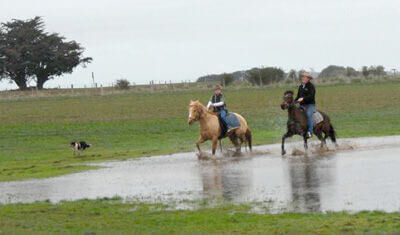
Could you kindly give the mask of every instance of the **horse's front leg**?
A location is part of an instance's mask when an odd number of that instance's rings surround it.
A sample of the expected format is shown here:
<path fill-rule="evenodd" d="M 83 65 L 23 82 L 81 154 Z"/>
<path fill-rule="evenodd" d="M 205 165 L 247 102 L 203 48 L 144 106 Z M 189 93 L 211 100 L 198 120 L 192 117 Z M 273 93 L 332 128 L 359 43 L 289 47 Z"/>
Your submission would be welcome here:
<path fill-rule="evenodd" d="M 305 150 L 308 150 L 308 139 L 305 135 L 303 138 L 304 138 L 304 146 Z"/>
<path fill-rule="evenodd" d="M 218 138 L 214 138 L 212 141 L 212 154 L 215 155 L 218 141 Z"/>
<path fill-rule="evenodd" d="M 293 134 L 289 131 L 283 135 L 282 138 L 282 144 L 281 146 L 282 156 L 286 154 L 286 151 L 284 147 L 285 141 L 285 139 L 291 137 Z"/>
<path fill-rule="evenodd" d="M 197 142 L 196 141 L 196 146 L 199 151 L 199 153 L 201 153 L 200 144 L 204 143 L 206 141 L 200 136 Z"/>

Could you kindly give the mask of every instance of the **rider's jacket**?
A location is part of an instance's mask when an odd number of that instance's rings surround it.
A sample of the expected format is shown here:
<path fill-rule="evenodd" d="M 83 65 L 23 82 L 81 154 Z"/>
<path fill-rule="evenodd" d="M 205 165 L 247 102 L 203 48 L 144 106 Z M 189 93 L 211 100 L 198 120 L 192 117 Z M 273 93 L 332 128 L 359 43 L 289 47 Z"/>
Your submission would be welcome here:
<path fill-rule="evenodd" d="M 219 112 L 224 109 L 225 109 L 226 103 L 225 105 L 225 100 L 223 94 L 215 95 L 215 94 L 210 98 L 209 102 L 208 107 L 209 108 L 211 102 L 214 106 L 214 112 Z"/>
<path fill-rule="evenodd" d="M 305 105 L 310 104 L 315 104 L 315 97 L 316 91 L 314 85 L 310 82 L 309 82 L 305 84 L 301 84 L 299 87 L 296 99 L 297 101 L 299 98 L 303 98 L 304 99 L 302 103 L 303 104 Z"/>

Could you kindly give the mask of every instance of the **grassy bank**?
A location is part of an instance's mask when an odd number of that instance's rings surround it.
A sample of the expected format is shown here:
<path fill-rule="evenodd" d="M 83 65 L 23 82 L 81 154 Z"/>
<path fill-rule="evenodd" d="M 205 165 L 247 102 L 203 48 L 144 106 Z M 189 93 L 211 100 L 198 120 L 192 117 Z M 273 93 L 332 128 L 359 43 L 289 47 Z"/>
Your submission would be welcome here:
<path fill-rule="evenodd" d="M 166 206 L 131 203 L 122 203 L 118 200 L 106 200 L 67 202 L 54 205 L 49 203 L 19 204 L 14 205 L 0 206 L 0 233 L 24 234 L 32 233 L 105 234 L 124 233 L 128 234 L 137 233 L 150 233 L 154 234 L 183 233 L 191 234 L 196 233 L 218 233 L 287 234 L 332 233 L 336 234 L 343 233 L 369 233 L 373 234 L 385 232 L 395 234 L 400 232 L 400 213 L 365 212 L 354 214 L 342 213 L 308 214 L 285 213 L 276 215 L 268 214 L 251 214 L 249 206 L 240 206 L 226 205 L 221 207 L 200 209 L 195 211 L 166 210 Z"/>
<path fill-rule="evenodd" d="M 187 126 L 187 106 L 190 99 L 200 99 L 204 104 L 212 93 L 194 89 L 189 91 L 161 92 L 152 93 L 134 92 L 101 96 L 93 95 L 29 98 L 0 100 L 0 181 L 14 180 L 52 176 L 79 171 L 90 168 L 79 164 L 91 161 L 98 161 L 112 159 L 123 159 L 193 150 L 198 134 L 197 126 L 191 127 Z M 400 82 L 384 82 L 386 83 L 319 86 L 317 96 L 318 108 L 327 112 L 331 117 L 340 137 L 376 136 L 400 134 L 400 101 Z M 286 113 L 279 109 L 282 94 L 288 87 L 268 87 L 263 89 L 250 88 L 242 89 L 229 89 L 225 91 L 229 110 L 241 113 L 246 117 L 253 132 L 255 144 L 265 144 L 278 142 L 285 128 Z M 81 157 L 73 157 L 68 145 L 71 140 L 84 140 L 93 144 L 93 148 L 88 150 Z"/>

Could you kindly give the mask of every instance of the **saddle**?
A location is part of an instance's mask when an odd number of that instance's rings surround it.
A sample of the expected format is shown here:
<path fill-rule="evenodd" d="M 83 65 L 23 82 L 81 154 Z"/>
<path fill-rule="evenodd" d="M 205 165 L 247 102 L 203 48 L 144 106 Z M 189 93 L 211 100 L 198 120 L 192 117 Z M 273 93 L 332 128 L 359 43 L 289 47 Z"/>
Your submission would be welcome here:
<path fill-rule="evenodd" d="M 314 125 L 316 125 L 324 121 L 324 118 L 320 111 L 316 110 L 313 114 Z M 306 111 L 305 107 L 301 106 L 300 105 L 300 109 L 305 113 Z"/>
<path fill-rule="evenodd" d="M 324 121 L 324 118 L 322 114 L 318 111 L 317 111 L 313 113 L 314 125 L 316 125 Z"/>
<path fill-rule="evenodd" d="M 314 126 L 319 124 L 324 121 L 324 117 L 321 113 L 321 112 L 317 110 L 313 113 L 314 125 Z M 306 109 L 302 106 L 300 106 L 300 108 L 303 112 L 304 114 L 306 111 Z"/>
<path fill-rule="evenodd" d="M 233 113 L 228 112 L 227 117 L 226 115 L 226 120 L 228 121 L 231 126 L 235 127 L 239 127 L 240 125 L 240 123 L 238 117 Z M 223 122 L 219 114 L 218 116 L 217 114 L 221 130 L 221 136 L 220 134 L 219 139 L 221 139 L 225 137 L 227 133 L 228 129 L 227 125 Z"/>

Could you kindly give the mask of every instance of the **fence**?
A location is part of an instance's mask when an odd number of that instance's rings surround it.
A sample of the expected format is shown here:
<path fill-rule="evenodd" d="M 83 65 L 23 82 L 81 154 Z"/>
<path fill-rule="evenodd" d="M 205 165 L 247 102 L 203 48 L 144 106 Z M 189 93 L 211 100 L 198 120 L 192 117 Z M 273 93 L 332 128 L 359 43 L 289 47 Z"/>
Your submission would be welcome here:
<path fill-rule="evenodd" d="M 74 88 L 73 84 L 69 88 L 63 89 L 59 88 L 39 90 L 32 88 L 34 89 L 23 91 L 16 90 L 2 91 L 0 93 L 0 100 L 12 100 L 29 98 L 52 97 L 58 96 L 62 97 L 85 96 L 103 96 L 116 94 L 135 93 L 147 93 L 166 92 L 187 91 L 195 89 L 198 90 L 206 90 L 208 91 L 214 88 L 217 82 L 186 82 L 184 81 L 180 83 L 164 82 L 155 83 L 153 81 L 146 85 L 135 85 L 129 86 L 129 89 L 118 89 L 115 85 L 106 87 L 102 85 L 96 86 L 96 85 L 92 88 Z M 346 84 L 359 83 L 364 84 L 386 82 L 400 82 L 400 76 L 385 76 L 381 77 L 371 77 L 367 78 L 359 77 L 331 78 L 327 79 L 323 78 L 317 78 L 312 81 L 317 85 L 321 86 L 339 84 Z M 294 87 L 298 85 L 299 81 L 286 80 L 278 83 L 274 83 L 263 87 L 266 88 L 275 88 Z M 257 88 L 246 82 L 238 82 L 231 85 L 229 89 Z"/>
<path fill-rule="evenodd" d="M 184 81 L 180 83 L 164 82 L 159 82 L 158 84 L 153 81 L 146 85 L 132 85 L 127 88 L 129 89 L 121 89 L 112 84 L 112 86 L 107 86 L 99 85 L 95 84 L 92 88 L 76 88 L 72 85 L 68 88 L 63 89 L 59 87 L 57 88 L 38 90 L 36 88 L 32 88 L 28 90 L 23 91 L 17 90 L 6 90 L 0 92 L 0 100 L 10 100 L 30 98 L 52 97 L 55 96 L 66 97 L 71 96 L 103 96 L 108 95 L 129 93 L 136 92 L 144 93 L 167 92 L 171 92 L 188 90 L 195 89 L 210 89 L 216 85 L 216 83 L 196 83 L 188 82 Z"/>

